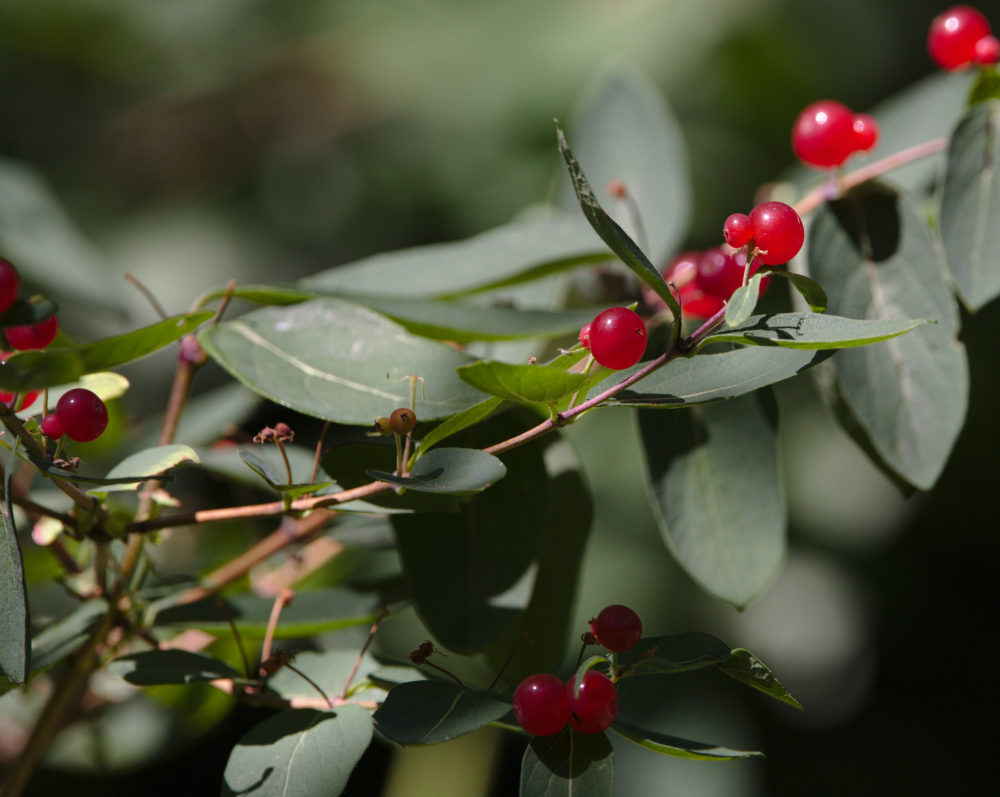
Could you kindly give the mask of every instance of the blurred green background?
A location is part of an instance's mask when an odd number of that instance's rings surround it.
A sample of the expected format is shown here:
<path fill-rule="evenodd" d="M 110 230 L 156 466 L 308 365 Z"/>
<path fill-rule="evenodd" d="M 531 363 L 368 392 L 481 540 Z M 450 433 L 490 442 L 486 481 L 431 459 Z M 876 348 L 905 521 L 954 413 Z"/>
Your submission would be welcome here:
<path fill-rule="evenodd" d="M 82 339 L 150 322 L 155 315 L 122 275 L 137 276 L 171 313 L 185 310 L 199 293 L 229 280 L 284 282 L 378 251 L 464 237 L 504 222 L 524 206 L 548 198 L 559 172 L 552 117 L 570 117 L 575 99 L 607 60 L 628 57 L 655 80 L 679 118 L 689 147 L 695 195 L 689 246 L 715 245 L 724 216 L 751 207 L 755 189 L 790 167 L 789 126 L 805 103 L 830 96 L 863 111 L 934 70 L 923 45 L 929 20 L 945 6 L 938 2 L 775 0 L 363 0 L 36 0 L 0 3 L 0 244 L 32 285 L 60 302 L 63 326 Z M 676 693 L 647 701 L 672 733 L 767 752 L 766 760 L 725 764 L 671 760 L 632 748 L 618 750 L 616 794 L 763 795 L 986 794 L 988 760 L 971 751 L 993 678 L 980 636 L 996 625 L 990 607 L 998 551 L 992 507 L 996 385 L 993 345 L 1000 318 L 995 306 L 964 322 L 973 380 L 970 422 L 936 491 L 904 500 L 819 410 L 806 383 L 780 390 L 792 528 L 789 562 L 769 592 L 741 615 L 704 597 L 670 561 L 640 493 L 629 413 L 599 413 L 573 429 L 574 442 L 593 453 L 613 452 L 618 469 L 587 474 L 595 491 L 596 513 L 578 610 L 581 623 L 607 602 L 628 602 L 641 611 L 649 634 L 701 629 L 758 652 L 807 708 L 802 715 L 715 679 L 679 678 Z M 363 763 L 347 794 L 514 794 L 520 742 L 487 734 L 465 744 L 395 756 L 378 746 Z M 229 747 L 256 714 L 241 709 L 195 751 L 104 779 L 52 770 L 39 778 L 35 795 L 69 783 L 78 794 L 215 794 Z M 132 375 L 131 411 L 160 406 L 172 369 L 169 358 L 153 358 Z M 465 765 L 484 777 L 475 787 Z"/>

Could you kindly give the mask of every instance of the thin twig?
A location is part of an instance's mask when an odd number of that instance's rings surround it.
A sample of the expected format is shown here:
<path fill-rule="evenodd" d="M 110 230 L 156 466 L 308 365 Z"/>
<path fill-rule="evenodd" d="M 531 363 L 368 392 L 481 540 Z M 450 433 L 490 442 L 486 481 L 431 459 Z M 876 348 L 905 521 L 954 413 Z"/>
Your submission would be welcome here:
<path fill-rule="evenodd" d="M 152 293 L 143 283 L 130 273 L 126 273 L 124 276 L 126 280 L 130 282 L 142 293 L 152 306 L 161 319 L 166 319 L 168 316 L 163 307 Z"/>
<path fill-rule="evenodd" d="M 323 442 L 326 434 L 331 424 L 330 421 L 325 421 L 317 440 L 312 470 L 310 480 L 310 484 L 315 484 L 317 480 L 317 476 L 319 468 L 322 451 Z"/>
<path fill-rule="evenodd" d="M 360 651 L 356 660 L 348 676 L 340 696 L 346 699 L 349 691 L 350 686 L 355 676 L 363 658 L 373 640 L 381 622 L 387 617 L 389 613 L 387 609 L 383 607 L 376 618 L 370 629 L 368 637 Z"/>
<path fill-rule="evenodd" d="M 261 655 L 261 659 L 262 663 L 271 658 L 271 650 L 275 631 L 282 609 L 291 602 L 295 594 L 293 590 L 289 589 L 282 589 L 276 597 L 271 611 L 266 629 Z M 262 667 L 261 674 L 265 674 Z"/>

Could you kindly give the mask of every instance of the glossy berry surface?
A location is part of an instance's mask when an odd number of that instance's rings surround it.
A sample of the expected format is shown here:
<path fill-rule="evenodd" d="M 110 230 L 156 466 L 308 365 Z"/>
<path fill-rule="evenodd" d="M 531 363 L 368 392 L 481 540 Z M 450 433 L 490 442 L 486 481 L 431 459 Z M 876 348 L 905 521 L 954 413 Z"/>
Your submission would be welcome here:
<path fill-rule="evenodd" d="M 590 325 L 590 349 L 596 361 L 602 366 L 616 370 L 627 368 L 637 363 L 644 353 L 646 346 L 647 334 L 644 322 L 634 311 L 623 307 L 611 307 L 598 314 Z"/>
<path fill-rule="evenodd" d="M 583 677 L 578 694 L 575 694 L 576 675 L 567 682 L 565 689 L 566 698 L 569 710 L 569 724 L 577 731 L 588 734 L 599 733 L 611 725 L 617 713 L 618 703 L 618 695 L 615 686 L 607 676 L 594 670 L 588 670 Z"/>
<path fill-rule="evenodd" d="M 873 148 L 878 141 L 879 133 L 879 129 L 877 123 L 874 118 L 866 114 L 855 114 L 852 126 L 854 137 L 854 151 L 861 152 L 865 152 Z"/>
<path fill-rule="evenodd" d="M 407 408 L 400 408 L 393 411 L 389 417 L 389 424 L 391 431 L 397 434 L 407 434 L 413 430 L 417 422 L 416 417 L 413 411 Z"/>
<path fill-rule="evenodd" d="M 811 104 L 802 111 L 794 123 L 792 133 L 792 146 L 797 157 L 805 164 L 820 168 L 833 168 L 842 165 L 854 150 L 853 113 L 844 105 L 833 100 L 823 100 Z"/>
<path fill-rule="evenodd" d="M 770 201 L 757 206 L 751 212 L 750 216 L 754 225 L 754 237 L 756 246 L 759 250 L 758 259 L 762 265 L 780 265 L 788 262 L 799 252 L 804 241 L 804 228 L 800 217 L 792 207 L 782 202 Z"/>
<path fill-rule="evenodd" d="M 60 439 L 63 435 L 63 429 L 61 421 L 56 413 L 51 413 L 44 416 L 40 424 L 42 432 L 50 439 Z"/>
<path fill-rule="evenodd" d="M 642 623 L 637 613 L 628 606 L 616 604 L 605 607 L 591 623 L 591 632 L 597 639 L 599 644 L 608 651 L 619 652 L 631 650 L 640 641 L 642 634 Z"/>
<path fill-rule="evenodd" d="M 746 214 L 738 213 L 730 215 L 724 222 L 723 232 L 726 242 L 731 246 L 738 249 L 749 243 L 753 236 L 753 227 L 751 219 Z"/>
<path fill-rule="evenodd" d="M 16 299 L 20 288 L 18 271 L 9 261 L 4 258 L 0 258 L 0 313 L 10 308 Z"/>
<path fill-rule="evenodd" d="M 988 21 L 978 10 L 966 5 L 959 5 L 951 8 L 934 18 L 930 27 L 927 40 L 928 51 L 933 60 L 941 67 L 948 70 L 960 69 L 969 65 L 975 60 L 975 50 L 977 42 L 991 33 Z"/>
<path fill-rule="evenodd" d="M 513 705 L 515 716 L 521 727 L 527 732 L 537 736 L 553 735 L 563 729 L 569 719 L 569 711 L 565 685 L 557 676 L 549 674 L 537 674 L 524 679 L 515 690 Z"/>
<path fill-rule="evenodd" d="M 63 428 L 63 433 L 74 441 L 87 442 L 94 440 L 102 434 L 108 423 L 108 413 L 104 402 L 90 390 L 83 388 L 75 388 L 68 391 L 60 397 L 56 407 L 56 413 Z"/>
<path fill-rule="evenodd" d="M 53 341 L 58 331 L 58 319 L 54 315 L 36 324 L 4 328 L 4 332 L 11 345 L 18 350 L 43 349 Z"/>
<path fill-rule="evenodd" d="M 1000 58 L 1000 40 L 991 35 L 983 37 L 976 42 L 974 49 L 974 59 L 977 64 L 984 65 L 991 65 L 997 63 Z"/>
<path fill-rule="evenodd" d="M 719 248 L 706 250 L 699 261 L 696 284 L 706 295 L 728 301 L 734 291 L 741 286 L 747 257 L 741 253 L 735 256 Z"/>
<path fill-rule="evenodd" d="M 590 332 L 591 324 L 587 322 L 581 329 L 578 336 L 578 340 L 583 348 L 589 349 L 590 345 Z"/>

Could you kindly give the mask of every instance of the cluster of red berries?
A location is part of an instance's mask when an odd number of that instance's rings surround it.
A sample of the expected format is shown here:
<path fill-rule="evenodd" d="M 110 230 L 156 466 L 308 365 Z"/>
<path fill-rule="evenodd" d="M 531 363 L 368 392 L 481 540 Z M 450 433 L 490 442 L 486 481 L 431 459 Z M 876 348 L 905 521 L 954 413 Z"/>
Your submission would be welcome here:
<path fill-rule="evenodd" d="M 43 433 L 49 438 L 58 439 L 64 435 L 77 442 L 89 442 L 100 436 L 108 425 L 108 413 L 105 404 L 96 394 L 86 388 L 74 388 L 61 395 L 54 412 L 44 416 L 40 424 Z M 53 315 L 36 324 L 7 327 L 3 330 L 4 336 L 13 349 L 20 351 L 45 348 L 54 340 L 58 331 L 58 319 Z M 14 265 L 0 256 L 0 312 L 4 312 L 14 304 L 20 289 L 20 277 Z M 18 409 L 23 409 L 32 405 L 38 396 L 38 391 L 29 391 L 21 398 Z M 15 394 L 0 390 L 0 401 L 10 404 L 15 398 Z M 0 362 L 5 361 L 11 352 L 0 352 Z"/>
<path fill-rule="evenodd" d="M 631 309 L 623 307 L 611 307 L 600 313 L 580 330 L 579 341 L 583 347 L 589 349 L 595 360 L 604 367 L 619 370 L 630 367 L 640 360 L 646 349 L 647 333 L 645 325 L 641 317 Z"/>
<path fill-rule="evenodd" d="M 877 143 L 879 131 L 876 121 L 868 114 L 856 114 L 840 102 L 828 99 L 815 102 L 806 107 L 798 116 L 793 126 L 791 138 L 793 149 L 797 157 L 807 165 L 819 168 L 835 168 L 841 166 L 853 153 L 870 151 Z"/>
<path fill-rule="evenodd" d="M 797 212 L 787 204 L 772 201 L 763 203 L 754 208 L 749 215 L 738 213 L 727 217 L 722 231 L 730 248 L 718 247 L 702 251 L 687 251 L 675 257 L 663 271 L 664 280 L 676 287 L 684 318 L 710 318 L 722 309 L 735 290 L 742 286 L 748 260 L 752 256 L 749 275 L 754 275 L 761 265 L 780 265 L 793 258 L 801 248 L 804 238 L 804 228 Z M 650 289 L 644 287 L 643 296 L 646 305 L 654 310 L 664 309 L 665 303 Z M 760 294 L 767 289 L 769 278 L 765 277 L 761 282 Z"/>
<path fill-rule="evenodd" d="M 515 690 L 513 704 L 515 716 L 523 730 L 537 736 L 548 736 L 559 732 L 568 724 L 576 731 L 589 734 L 601 732 L 611 725 L 617 715 L 618 695 L 613 680 L 597 670 L 586 670 L 578 687 L 575 674 L 565 683 L 553 674 L 537 674 L 524 679 Z M 602 646 L 613 652 L 623 652 L 631 649 L 639 642 L 642 632 L 641 622 L 637 614 L 627 606 L 610 605 L 591 621 L 591 633 Z"/>
<path fill-rule="evenodd" d="M 950 8 L 933 19 L 928 35 L 927 46 L 932 59 L 942 68 L 948 70 L 957 70 L 976 64 L 985 66 L 997 63 L 1000 58 L 1000 41 L 992 35 L 989 22 L 979 11 L 969 6 L 961 5 Z"/>

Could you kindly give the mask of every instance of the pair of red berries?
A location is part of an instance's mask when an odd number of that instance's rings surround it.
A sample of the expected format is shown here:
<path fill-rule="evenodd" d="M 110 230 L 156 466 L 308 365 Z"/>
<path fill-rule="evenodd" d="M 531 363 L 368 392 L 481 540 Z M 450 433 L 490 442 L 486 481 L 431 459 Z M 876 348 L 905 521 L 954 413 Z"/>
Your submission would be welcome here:
<path fill-rule="evenodd" d="M 794 153 L 804 164 L 818 168 L 835 168 L 841 166 L 854 152 L 866 152 L 873 148 L 878 141 L 879 131 L 876 121 L 868 114 L 856 114 L 840 102 L 827 99 L 810 104 L 798 116 L 793 126 L 791 140 Z"/>
<path fill-rule="evenodd" d="M 932 59 L 941 67 L 947 70 L 958 70 L 974 64 L 989 65 L 1000 61 L 1000 41 L 992 35 L 989 22 L 977 9 L 964 5 L 951 8 L 934 18 L 929 29 L 927 47 Z"/>
<path fill-rule="evenodd" d="M 560 732 L 567 724 L 580 733 L 598 733 L 606 729 L 615 719 L 618 707 L 618 695 L 614 683 L 604 673 L 587 669 L 577 690 L 575 674 L 565 685 L 557 676 L 549 674 L 537 674 L 523 680 L 514 692 L 514 712 L 518 722 L 526 732 L 539 736 L 547 736 Z M 642 627 L 640 618 L 630 607 L 615 604 L 606 607 L 590 623 L 591 633 L 603 647 L 612 652 L 620 652 L 632 649 L 641 639 Z"/>
<path fill-rule="evenodd" d="M 108 425 L 108 412 L 105 404 L 96 394 L 85 388 L 74 388 L 63 394 L 57 403 L 55 412 L 44 416 L 40 425 L 44 434 L 51 439 L 59 439 L 64 435 L 77 442 L 90 442 L 99 437 Z"/>
<path fill-rule="evenodd" d="M 49 345 L 56 336 L 58 329 L 58 322 L 54 315 L 36 324 L 6 327 L 4 333 L 12 347 L 18 350 L 41 349 Z M 16 300 L 20 289 L 19 275 L 14 265 L 4 258 L 0 257 L 0 313 L 8 310 Z"/>
<path fill-rule="evenodd" d="M 579 341 L 583 347 L 589 349 L 595 360 L 604 367 L 616 370 L 624 369 L 636 364 L 645 352 L 647 340 L 647 333 L 645 325 L 641 317 L 631 309 L 623 307 L 612 307 L 601 312 L 580 330 Z"/>

